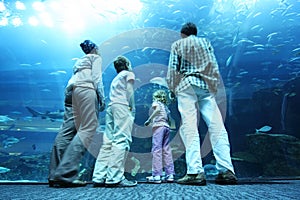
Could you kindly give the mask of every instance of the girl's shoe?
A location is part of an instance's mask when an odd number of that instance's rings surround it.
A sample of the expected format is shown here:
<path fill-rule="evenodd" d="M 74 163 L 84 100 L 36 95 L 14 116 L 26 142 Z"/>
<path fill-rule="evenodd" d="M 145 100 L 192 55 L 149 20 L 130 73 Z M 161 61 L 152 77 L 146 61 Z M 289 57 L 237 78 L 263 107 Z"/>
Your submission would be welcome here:
<path fill-rule="evenodd" d="M 159 176 L 148 176 L 147 178 L 146 176 L 147 182 L 152 183 L 160 184 L 162 181 L 161 182 L 161 177 Z"/>
<path fill-rule="evenodd" d="M 165 177 L 165 181 L 170 183 L 174 182 L 174 175 L 173 174 L 169 174 L 171 175 L 168 175 Z"/>

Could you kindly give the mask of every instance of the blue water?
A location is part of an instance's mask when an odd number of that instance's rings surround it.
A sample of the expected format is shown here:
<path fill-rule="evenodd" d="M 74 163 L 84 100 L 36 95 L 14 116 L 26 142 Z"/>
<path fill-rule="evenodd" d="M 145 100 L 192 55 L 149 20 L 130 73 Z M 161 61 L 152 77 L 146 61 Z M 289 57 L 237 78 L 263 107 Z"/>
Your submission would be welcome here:
<path fill-rule="evenodd" d="M 37 151 L 48 152 L 57 131 L 53 129 L 47 132 L 42 129 L 48 126 L 58 128 L 60 123 L 55 124 L 46 118 L 41 129 L 37 128 L 40 122 L 24 107 L 28 106 L 41 112 L 56 111 L 63 108 L 64 87 L 71 76 L 74 59 L 83 56 L 78 44 L 86 39 L 91 39 L 99 45 L 103 60 L 103 78 L 106 94 L 108 94 L 110 83 L 116 74 L 112 64 L 113 59 L 120 54 L 127 56 L 131 61 L 136 77 L 135 96 L 139 113 L 134 123 L 140 127 L 146 118 L 151 101 L 151 92 L 159 86 L 148 83 L 152 77 L 164 77 L 166 73 L 171 43 L 180 37 L 179 30 L 186 21 L 193 21 L 198 27 L 198 36 L 205 36 L 211 40 L 219 64 L 225 96 L 221 101 L 226 125 L 229 131 L 233 152 L 245 150 L 245 135 L 265 125 L 273 126 L 272 133 L 287 133 L 299 138 L 299 129 L 294 119 L 299 119 L 300 113 L 298 107 L 289 108 L 299 99 L 299 84 L 290 81 L 298 80 L 300 71 L 300 0 L 294 0 L 231 0 L 176 0 L 154 1 L 146 0 L 126 2 L 121 0 L 117 3 L 103 6 L 97 1 L 77 1 L 71 5 L 61 0 L 56 7 L 52 7 L 52 0 L 40 1 L 45 7 L 43 11 L 37 11 L 32 8 L 33 1 L 24 1 L 27 10 L 17 10 L 13 2 L 3 0 L 6 10 L 0 10 L 0 18 L 9 20 L 7 25 L 0 24 L 0 64 L 0 115 L 10 117 L 14 122 L 1 122 L 1 134 L 25 139 L 9 148 L 1 149 L 7 152 L 33 152 Z M 52 28 L 45 25 L 40 15 L 46 12 L 53 22 Z M 33 15 L 41 22 L 36 26 L 31 26 L 27 20 Z M 179 123 L 180 118 L 175 104 L 171 104 L 174 119 Z M 11 23 L 15 17 L 20 17 L 23 24 L 17 27 Z M 35 127 L 34 131 L 25 131 L 23 126 Z M 25 122 L 20 126 L 20 121 Z M 104 124 L 103 119 L 100 124 Z"/>

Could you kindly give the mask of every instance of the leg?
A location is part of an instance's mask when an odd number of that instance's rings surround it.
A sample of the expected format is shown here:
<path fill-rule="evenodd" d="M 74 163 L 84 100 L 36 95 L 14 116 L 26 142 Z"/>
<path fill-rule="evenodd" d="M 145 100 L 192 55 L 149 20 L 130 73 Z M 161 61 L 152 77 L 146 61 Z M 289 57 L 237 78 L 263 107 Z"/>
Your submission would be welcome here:
<path fill-rule="evenodd" d="M 48 179 L 53 181 L 56 169 L 60 163 L 65 152 L 68 146 L 76 134 L 77 131 L 74 123 L 74 119 L 72 106 L 65 106 L 64 119 L 62 126 L 60 128 L 59 132 L 56 137 L 51 153 L 49 169 L 49 175 Z"/>
<path fill-rule="evenodd" d="M 216 159 L 216 168 L 220 171 L 224 171 L 229 170 L 234 173 L 233 165 L 232 164 L 230 154 L 230 148 L 227 131 L 226 131 L 220 111 L 214 97 L 207 92 L 206 94 L 202 95 L 199 106 L 203 118 L 207 125 L 209 137 L 212 145 L 214 155 Z"/>
<path fill-rule="evenodd" d="M 129 110 L 128 111 L 128 106 L 120 105 L 121 104 L 116 104 L 111 106 L 112 111 L 114 120 L 114 131 L 112 132 L 113 138 L 111 152 L 112 155 L 109 161 L 107 175 L 106 184 L 114 184 L 118 183 L 124 179 L 125 164 L 132 139 L 131 134 L 133 123 L 133 118 Z"/>
<path fill-rule="evenodd" d="M 187 174 L 198 174 L 204 171 L 202 165 L 201 155 L 200 150 L 200 140 L 198 130 L 198 120 L 197 116 L 198 114 L 198 110 L 196 104 L 198 100 L 193 89 L 190 87 L 184 91 L 183 91 L 178 94 L 178 109 L 181 115 L 182 123 L 180 130 L 180 134 L 186 149 Z"/>
<path fill-rule="evenodd" d="M 106 123 L 105 132 L 103 136 L 103 142 L 96 160 L 93 175 L 93 182 L 96 183 L 100 183 L 105 182 L 105 181 L 107 174 L 107 169 L 109 160 L 111 157 L 111 148 L 113 139 L 113 135 L 111 134 L 113 130 L 114 125 L 114 121 L 112 116 L 111 107 L 108 107 L 106 113 L 106 118 L 105 116 Z"/>
<path fill-rule="evenodd" d="M 82 158 L 96 131 L 98 125 L 98 121 L 96 109 L 96 104 L 97 100 L 95 91 L 91 89 L 76 87 L 73 92 L 73 104 L 75 124 L 78 131 L 76 135 L 71 142 L 66 151 L 59 166 L 58 167 L 55 174 L 55 179 L 67 182 L 72 182 L 77 179 L 79 167 L 80 162 Z"/>
<path fill-rule="evenodd" d="M 162 150 L 163 132 L 163 127 L 155 127 L 153 128 L 152 145 L 152 175 L 155 176 L 161 176 L 163 171 L 162 168 L 163 168 L 162 161 Z"/>
<path fill-rule="evenodd" d="M 164 131 L 162 147 L 163 153 L 164 168 L 165 168 L 166 175 L 174 175 L 175 173 L 174 168 L 174 164 L 173 159 L 172 152 L 171 148 L 169 144 L 170 130 L 168 127 L 163 127 Z"/>

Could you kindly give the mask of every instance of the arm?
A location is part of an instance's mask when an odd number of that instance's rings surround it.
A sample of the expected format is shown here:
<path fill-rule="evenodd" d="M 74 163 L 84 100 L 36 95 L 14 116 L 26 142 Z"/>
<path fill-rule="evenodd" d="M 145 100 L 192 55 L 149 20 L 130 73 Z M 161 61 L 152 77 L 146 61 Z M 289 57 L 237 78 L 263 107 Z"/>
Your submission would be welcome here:
<path fill-rule="evenodd" d="M 209 54 L 208 54 L 210 62 L 209 65 L 210 63 L 209 71 L 207 75 L 210 77 L 210 81 L 207 81 L 207 83 L 209 86 L 210 92 L 215 93 L 217 92 L 218 85 L 220 80 L 220 75 L 219 68 L 214 52 L 214 50 L 211 44 L 208 40 L 206 40 L 209 51 Z"/>
<path fill-rule="evenodd" d="M 158 106 L 153 106 L 154 111 L 152 113 L 145 123 L 143 124 L 146 126 L 148 126 L 151 122 L 154 117 L 159 113 L 159 109 Z"/>
<path fill-rule="evenodd" d="M 175 93 L 175 90 L 180 80 L 180 72 L 179 74 L 180 66 L 180 57 L 177 52 L 176 44 L 175 42 L 172 46 L 170 55 L 169 59 L 168 70 L 166 80 L 170 91 L 174 93 Z"/>
<path fill-rule="evenodd" d="M 93 59 L 95 59 L 92 63 L 92 78 L 96 92 L 99 104 L 100 104 L 100 109 L 99 107 L 100 112 L 104 110 L 105 108 L 105 101 L 104 90 L 102 78 L 102 58 L 99 56 L 98 56 Z"/>
<path fill-rule="evenodd" d="M 128 100 L 129 98 L 129 107 L 130 111 L 135 112 L 135 106 L 134 95 L 134 91 L 133 84 L 134 86 L 134 81 L 135 80 L 131 79 L 127 81 L 127 95 L 126 93 Z"/>

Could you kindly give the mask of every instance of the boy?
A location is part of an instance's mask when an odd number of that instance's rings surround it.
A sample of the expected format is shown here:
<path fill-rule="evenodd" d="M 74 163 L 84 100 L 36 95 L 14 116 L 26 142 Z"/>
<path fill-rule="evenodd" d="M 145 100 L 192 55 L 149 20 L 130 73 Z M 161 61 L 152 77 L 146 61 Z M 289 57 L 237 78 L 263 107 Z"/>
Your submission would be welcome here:
<path fill-rule="evenodd" d="M 137 185 L 137 181 L 129 181 L 125 178 L 124 174 L 126 158 L 130 148 L 130 145 L 132 141 L 131 134 L 134 118 L 133 114 L 134 108 L 134 94 L 133 87 L 135 76 L 132 70 L 129 60 L 122 56 L 118 56 L 114 62 L 114 66 L 118 74 L 113 80 L 111 84 L 109 98 L 110 102 L 108 105 L 106 115 L 106 128 L 103 137 L 103 143 L 100 150 L 95 164 L 93 176 L 93 187 L 132 187 Z"/>

